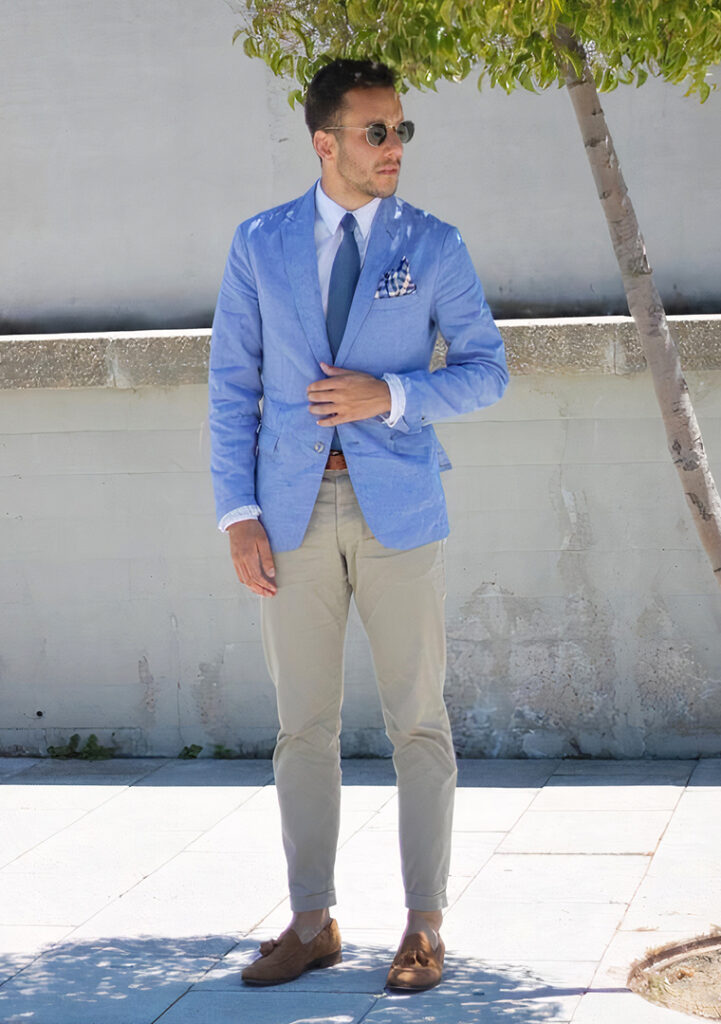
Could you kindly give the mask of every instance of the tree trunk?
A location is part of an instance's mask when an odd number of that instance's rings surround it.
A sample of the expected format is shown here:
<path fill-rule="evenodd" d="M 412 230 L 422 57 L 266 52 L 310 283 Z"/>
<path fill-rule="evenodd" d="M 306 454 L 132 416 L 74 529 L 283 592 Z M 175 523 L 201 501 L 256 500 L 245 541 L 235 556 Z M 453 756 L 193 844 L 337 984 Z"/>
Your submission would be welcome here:
<path fill-rule="evenodd" d="M 580 78 L 569 61 L 563 60 L 564 75 L 606 218 L 622 277 L 630 313 L 636 324 L 661 411 L 671 455 L 675 465 L 701 541 L 709 557 L 716 580 L 721 586 L 721 501 L 709 467 L 700 431 L 682 371 L 678 350 L 670 332 L 662 302 L 655 286 L 635 213 L 625 185 L 595 85 L 582 48 L 567 29 L 559 26 L 556 39 L 583 59 L 583 72 Z"/>

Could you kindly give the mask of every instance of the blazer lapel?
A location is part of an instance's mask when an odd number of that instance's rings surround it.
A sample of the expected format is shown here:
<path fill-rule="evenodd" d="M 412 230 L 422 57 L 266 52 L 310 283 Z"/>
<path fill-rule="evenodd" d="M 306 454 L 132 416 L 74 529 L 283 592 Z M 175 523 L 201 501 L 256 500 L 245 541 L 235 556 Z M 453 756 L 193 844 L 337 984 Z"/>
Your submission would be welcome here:
<path fill-rule="evenodd" d="M 281 235 L 285 267 L 299 317 L 304 329 L 310 347 L 319 363 L 323 361 L 330 364 L 333 360 L 328 339 L 319 285 L 317 257 L 314 238 L 315 212 L 315 184 L 300 200 L 293 217 L 288 217 L 281 226 Z"/>
<path fill-rule="evenodd" d="M 364 262 L 349 313 L 345 331 L 336 360 L 337 365 L 344 365 L 350 351 L 371 308 L 379 280 L 388 268 L 388 262 L 399 243 L 401 206 L 393 196 L 382 201 L 373 223 Z"/>

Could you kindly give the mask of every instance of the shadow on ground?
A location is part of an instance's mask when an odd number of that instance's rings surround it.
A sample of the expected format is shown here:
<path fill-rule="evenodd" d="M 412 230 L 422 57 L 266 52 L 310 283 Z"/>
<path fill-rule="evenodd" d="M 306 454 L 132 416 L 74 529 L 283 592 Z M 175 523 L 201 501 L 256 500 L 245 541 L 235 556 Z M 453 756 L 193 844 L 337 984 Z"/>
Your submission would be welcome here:
<path fill-rule="evenodd" d="M 162 1017 L 163 1024 L 222 1024 L 225 1020 L 247 1024 L 351 1024 L 362 1019 L 365 1024 L 452 1024 L 531 1024 L 535 1022 L 568 1021 L 585 988 L 581 985 L 557 985 L 526 965 L 487 963 L 449 953 L 443 984 L 430 992 L 404 995 L 384 993 L 384 980 L 393 950 L 385 946 L 344 943 L 344 964 L 330 970 L 309 972 L 294 982 L 271 989 L 251 989 L 240 981 L 240 969 L 257 954 L 257 941 L 222 935 L 175 937 L 96 938 L 57 943 L 23 965 L 20 957 L 0 956 L 0 977 L 7 979 L 0 987 L 0 1020 L 5 1024 L 150 1024 Z"/>

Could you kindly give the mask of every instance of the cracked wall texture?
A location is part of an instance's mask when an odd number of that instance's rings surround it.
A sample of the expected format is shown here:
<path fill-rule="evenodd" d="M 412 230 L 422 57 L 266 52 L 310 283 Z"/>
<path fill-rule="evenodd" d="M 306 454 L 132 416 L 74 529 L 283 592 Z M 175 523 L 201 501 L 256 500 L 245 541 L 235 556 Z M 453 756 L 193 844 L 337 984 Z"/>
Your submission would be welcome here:
<path fill-rule="evenodd" d="M 448 703 L 458 751 L 465 756 L 680 757 L 721 753 L 721 598 L 692 525 L 670 460 L 648 375 L 584 368 L 565 373 L 557 366 L 553 372 L 516 372 L 505 400 L 489 410 L 437 425 L 455 468 L 444 476 L 452 527 L 447 547 Z M 207 756 L 216 744 L 250 757 L 270 754 L 276 729 L 273 690 L 265 669 L 259 639 L 258 600 L 235 583 L 225 539 L 215 528 L 207 463 L 204 386 L 170 379 L 166 384 L 24 388 L 0 392 L 0 748 L 5 753 L 44 753 L 48 745 L 93 732 L 126 755 L 176 755 L 185 744 L 201 743 Z M 368 647 L 355 612 L 348 633 L 343 740 L 347 754 L 388 754 Z M 713 365 L 687 373 L 716 479 L 721 479 L 721 370 Z"/>

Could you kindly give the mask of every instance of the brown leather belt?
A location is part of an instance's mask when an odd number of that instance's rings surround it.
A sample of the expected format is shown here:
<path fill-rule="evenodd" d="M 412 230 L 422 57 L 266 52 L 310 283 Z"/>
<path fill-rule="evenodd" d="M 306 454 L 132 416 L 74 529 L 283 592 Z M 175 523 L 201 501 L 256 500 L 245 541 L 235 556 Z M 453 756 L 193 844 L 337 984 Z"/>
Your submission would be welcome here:
<path fill-rule="evenodd" d="M 342 452 L 335 451 L 331 451 L 326 464 L 326 469 L 331 470 L 343 470 L 347 468 L 347 464 L 344 456 Z"/>

